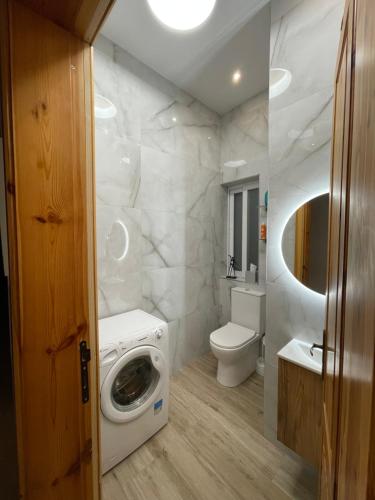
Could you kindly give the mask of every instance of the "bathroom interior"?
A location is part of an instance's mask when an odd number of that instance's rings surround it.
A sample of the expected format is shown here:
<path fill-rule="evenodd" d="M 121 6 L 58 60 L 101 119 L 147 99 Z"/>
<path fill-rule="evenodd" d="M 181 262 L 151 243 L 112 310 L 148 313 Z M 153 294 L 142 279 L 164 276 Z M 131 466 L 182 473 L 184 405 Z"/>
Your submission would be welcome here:
<path fill-rule="evenodd" d="M 94 44 L 96 198 L 96 220 L 102 444 L 102 490 L 104 499 L 173 498 L 273 498 L 317 498 L 320 448 L 322 384 L 322 337 L 324 329 L 332 114 L 334 75 L 344 0 L 237 1 L 204 1 L 200 8 L 203 21 L 156 1 L 117 0 Z M 150 352 L 132 356 L 132 351 L 150 343 L 163 352 L 165 369 L 171 378 L 168 383 Z M 157 337 L 143 340 L 154 327 L 168 345 L 159 346 Z M 157 414 L 158 425 L 148 427 Z M 131 354 L 125 363 L 123 353 Z"/>
<path fill-rule="evenodd" d="M 134 0 L 0 0 L 0 259 L 0 494 L 1 500 L 240 500 L 372 500 L 375 496 L 375 234 L 373 230 L 375 178 L 375 3 L 371 0 Z"/>

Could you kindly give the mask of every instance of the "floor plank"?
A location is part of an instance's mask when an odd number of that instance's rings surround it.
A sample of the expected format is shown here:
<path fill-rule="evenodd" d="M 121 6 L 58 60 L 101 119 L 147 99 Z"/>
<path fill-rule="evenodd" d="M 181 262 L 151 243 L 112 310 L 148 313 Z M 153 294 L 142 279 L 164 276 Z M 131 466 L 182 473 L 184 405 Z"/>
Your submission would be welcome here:
<path fill-rule="evenodd" d="M 103 500 L 287 500 L 291 499 L 311 500 L 316 498 L 315 476 L 306 475 L 298 463 L 263 437 L 263 378 L 255 374 L 239 387 L 228 389 L 216 382 L 216 360 L 210 353 L 192 363 L 171 380 L 170 411 L 169 424 L 129 457 L 103 477 Z"/>

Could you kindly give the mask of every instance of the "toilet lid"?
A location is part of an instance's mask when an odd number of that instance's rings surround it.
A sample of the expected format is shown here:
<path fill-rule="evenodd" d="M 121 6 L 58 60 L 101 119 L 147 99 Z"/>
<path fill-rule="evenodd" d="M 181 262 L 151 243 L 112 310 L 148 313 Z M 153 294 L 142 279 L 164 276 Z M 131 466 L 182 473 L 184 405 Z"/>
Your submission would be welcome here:
<path fill-rule="evenodd" d="M 210 341 L 219 347 L 229 349 L 233 349 L 238 348 L 244 345 L 253 339 L 257 335 L 254 331 L 236 324 L 229 322 L 228 324 L 221 328 L 213 332 L 210 336 Z"/>

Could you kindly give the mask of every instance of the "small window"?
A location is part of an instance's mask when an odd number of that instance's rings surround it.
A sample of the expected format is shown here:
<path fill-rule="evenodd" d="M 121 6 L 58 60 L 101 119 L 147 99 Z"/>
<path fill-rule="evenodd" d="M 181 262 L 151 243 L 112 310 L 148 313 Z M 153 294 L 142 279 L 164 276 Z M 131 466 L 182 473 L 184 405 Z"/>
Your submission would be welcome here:
<path fill-rule="evenodd" d="M 258 183 L 254 182 L 234 187 L 229 189 L 228 198 L 228 254 L 234 257 L 234 268 L 238 277 L 245 277 L 245 271 L 250 269 L 251 263 L 258 267 L 259 229 L 259 188 Z"/>

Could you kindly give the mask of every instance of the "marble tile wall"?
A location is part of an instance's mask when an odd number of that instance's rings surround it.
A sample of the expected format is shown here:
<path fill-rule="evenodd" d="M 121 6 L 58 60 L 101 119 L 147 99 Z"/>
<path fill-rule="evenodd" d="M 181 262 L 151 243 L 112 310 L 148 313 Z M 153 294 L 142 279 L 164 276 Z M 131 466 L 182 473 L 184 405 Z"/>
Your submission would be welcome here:
<path fill-rule="evenodd" d="M 294 279 L 287 270 L 281 255 L 282 229 L 296 207 L 315 195 L 327 191 L 329 183 L 332 104 L 335 65 L 344 0 L 272 0 L 271 13 L 273 21 L 271 29 L 270 68 L 284 68 L 291 72 L 292 79 L 287 91 L 269 100 L 269 146 L 270 154 L 267 271 L 267 320 L 265 386 L 265 434 L 272 440 L 276 441 L 277 413 L 277 351 L 295 336 L 308 342 L 321 341 L 325 311 L 325 297 L 309 290 Z"/>
<path fill-rule="evenodd" d="M 223 181 L 224 185 L 235 184 L 244 180 L 256 177 L 259 181 L 259 189 L 260 205 L 264 205 L 264 196 L 268 188 L 269 164 L 268 125 L 268 89 L 247 101 L 222 117 L 221 126 L 221 136 L 220 159 L 223 175 Z M 266 278 L 266 243 L 259 240 L 259 283 L 264 286 Z M 246 165 L 235 168 L 225 166 L 225 162 L 244 160 Z M 259 210 L 260 224 L 267 222 L 267 213 L 264 207 Z"/>
<path fill-rule="evenodd" d="M 97 220 L 97 235 L 99 291 L 99 315 L 104 317 L 139 308 L 168 321 L 170 330 L 170 352 L 172 372 L 209 349 L 209 334 L 219 325 L 220 309 L 218 279 L 225 271 L 226 246 L 225 221 L 226 193 L 221 184 L 220 153 L 220 119 L 217 115 L 105 38 L 100 37 L 95 46 L 94 57 L 95 93 L 108 99 L 115 105 L 117 112 L 113 118 L 96 118 Z M 123 226 L 128 230 L 129 244 L 127 256 L 122 259 L 126 238 Z"/>

